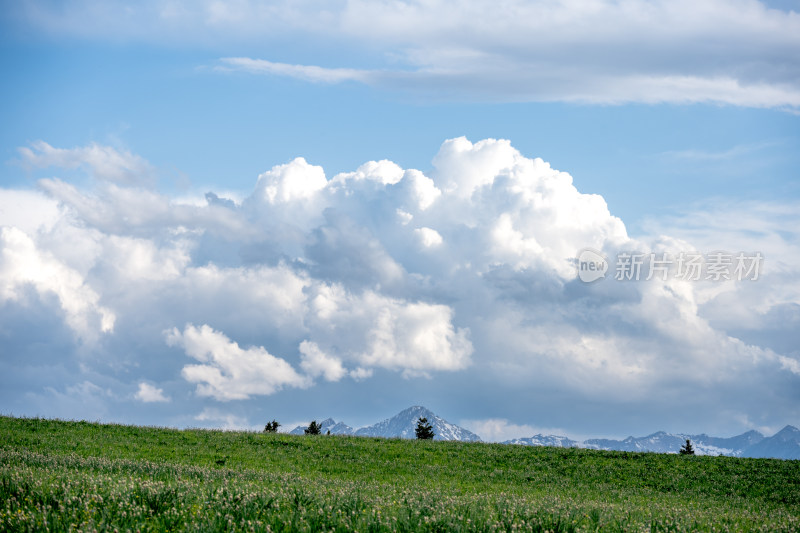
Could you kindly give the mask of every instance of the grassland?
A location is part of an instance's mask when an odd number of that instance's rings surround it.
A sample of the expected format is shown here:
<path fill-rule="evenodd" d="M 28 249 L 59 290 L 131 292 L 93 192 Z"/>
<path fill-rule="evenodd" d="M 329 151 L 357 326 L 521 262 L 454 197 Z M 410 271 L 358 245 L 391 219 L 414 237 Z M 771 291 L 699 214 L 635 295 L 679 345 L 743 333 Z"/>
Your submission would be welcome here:
<path fill-rule="evenodd" d="M 800 461 L 683 456 L 515 446 L 477 443 L 411 441 L 363 438 L 166 429 L 0 417 L 0 531 L 115 531 L 729 531 L 800 531 Z"/>

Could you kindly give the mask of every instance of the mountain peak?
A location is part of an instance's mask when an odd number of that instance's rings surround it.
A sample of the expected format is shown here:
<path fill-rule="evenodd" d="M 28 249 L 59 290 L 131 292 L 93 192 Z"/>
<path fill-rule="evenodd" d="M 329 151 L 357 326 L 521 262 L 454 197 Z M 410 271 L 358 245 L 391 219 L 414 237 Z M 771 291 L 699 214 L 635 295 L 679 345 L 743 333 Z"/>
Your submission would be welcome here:
<path fill-rule="evenodd" d="M 325 434 L 329 432 L 333 435 L 349 435 L 354 433 L 353 428 L 341 422 L 337 422 L 332 418 L 328 418 L 319 423 L 321 429 L 321 433 Z M 298 426 L 289 432 L 292 434 L 301 435 L 305 433 L 306 426 Z"/>
<path fill-rule="evenodd" d="M 744 455 L 748 457 L 779 458 L 784 459 L 800 459 L 800 430 L 794 426 L 788 425 L 771 437 L 764 438 L 746 450 Z"/>
<path fill-rule="evenodd" d="M 435 435 L 433 440 L 444 440 L 477 441 L 481 440 L 479 436 L 467 430 L 445 420 L 423 406 L 415 405 L 403 410 L 393 417 L 373 425 L 357 430 L 356 435 L 414 439 L 416 436 L 415 432 L 418 419 L 422 417 L 426 418 L 431 425 Z"/>
<path fill-rule="evenodd" d="M 563 447 L 562 448 L 576 447 L 579 443 L 566 437 L 537 434 L 528 438 L 523 438 L 513 439 L 503 442 L 503 444 L 512 444 L 536 446 Z"/>
<path fill-rule="evenodd" d="M 403 438 L 412 439 L 416 438 L 415 430 L 419 418 L 426 417 L 433 428 L 435 435 L 434 440 L 481 441 L 479 436 L 454 424 L 448 422 L 423 406 L 415 405 L 405 409 L 393 417 L 363 428 L 356 430 L 342 422 L 337 422 L 332 418 L 327 418 L 320 423 L 322 434 L 329 432 L 333 435 L 352 435 L 391 438 Z M 289 433 L 303 436 L 305 426 L 298 426 Z"/>
<path fill-rule="evenodd" d="M 772 437 L 775 438 L 779 438 L 785 440 L 796 440 L 800 439 L 800 429 L 796 428 L 797 427 L 791 425 L 787 425 Z"/>
<path fill-rule="evenodd" d="M 419 414 L 421 416 L 435 416 L 433 412 L 423 406 L 415 405 L 405 409 L 395 416 L 415 415 Z"/>
<path fill-rule="evenodd" d="M 766 437 L 758 431 L 751 430 L 735 437 L 713 437 L 704 433 L 695 435 L 660 431 L 641 437 L 629 436 L 623 440 L 605 439 L 591 439 L 579 442 L 560 436 L 538 434 L 531 437 L 508 440 L 504 443 L 538 446 L 573 447 L 638 452 L 677 453 L 687 438 L 691 440 L 698 455 L 723 455 L 741 457 L 769 457 L 787 459 L 800 459 L 800 429 L 790 424 L 771 437 Z M 481 441 L 479 436 L 440 417 L 423 405 L 413 405 L 401 411 L 392 417 L 372 425 L 356 430 L 345 424 L 328 417 L 320 423 L 323 435 L 329 431 L 331 435 L 353 435 L 373 437 L 414 439 L 418 418 L 427 418 L 433 429 L 436 440 Z M 299 426 L 290 433 L 303 435 L 305 427 Z"/>

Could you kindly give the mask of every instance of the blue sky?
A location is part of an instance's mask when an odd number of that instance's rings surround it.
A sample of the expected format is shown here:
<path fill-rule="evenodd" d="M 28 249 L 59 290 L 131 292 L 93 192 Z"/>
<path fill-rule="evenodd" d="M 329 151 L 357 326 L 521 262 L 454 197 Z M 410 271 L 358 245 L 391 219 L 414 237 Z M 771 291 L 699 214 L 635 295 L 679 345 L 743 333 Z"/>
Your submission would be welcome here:
<path fill-rule="evenodd" d="M 800 422 L 800 298 L 797 208 L 800 191 L 800 5 L 796 2 L 588 2 L 324 2 L 3 2 L 0 17 L 0 67 L 6 74 L 0 107 L 0 225 L 2 412 L 176 426 L 257 427 L 273 417 L 290 424 L 330 415 L 358 427 L 419 403 L 493 441 L 545 431 L 578 436 L 623 436 L 665 429 L 730 435 L 753 428 L 769 432 Z M 683 251 L 763 252 L 764 274 L 753 282 L 580 282 L 568 261 L 586 246 L 612 257 L 622 249 L 677 254 Z"/>

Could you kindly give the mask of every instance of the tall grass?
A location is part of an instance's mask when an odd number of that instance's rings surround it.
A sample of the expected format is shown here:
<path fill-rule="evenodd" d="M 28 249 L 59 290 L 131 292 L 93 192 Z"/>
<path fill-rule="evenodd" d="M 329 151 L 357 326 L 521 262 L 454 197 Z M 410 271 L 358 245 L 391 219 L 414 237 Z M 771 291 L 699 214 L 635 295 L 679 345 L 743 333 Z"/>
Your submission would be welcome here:
<path fill-rule="evenodd" d="M 683 456 L 467 443 L 209 431 L 164 429 L 0 417 L 0 531 L 139 530 L 160 531 L 761 531 L 800 531 L 800 461 Z"/>

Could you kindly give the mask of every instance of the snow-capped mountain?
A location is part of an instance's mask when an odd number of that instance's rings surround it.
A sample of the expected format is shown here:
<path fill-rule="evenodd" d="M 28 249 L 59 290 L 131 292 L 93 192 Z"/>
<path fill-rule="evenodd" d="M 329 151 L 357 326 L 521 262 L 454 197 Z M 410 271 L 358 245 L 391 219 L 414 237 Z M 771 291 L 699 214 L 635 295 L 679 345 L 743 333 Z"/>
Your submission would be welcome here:
<path fill-rule="evenodd" d="M 720 455 L 741 456 L 745 451 L 765 438 L 764 435 L 756 431 L 752 430 L 737 436 L 727 438 L 713 437 L 704 434 L 693 436 L 687 436 L 692 442 L 697 454 L 704 455 Z"/>
<path fill-rule="evenodd" d="M 426 408 L 419 406 L 414 406 L 402 411 L 393 417 L 373 425 L 355 430 L 351 427 L 341 422 L 337 422 L 331 418 L 324 420 L 319 424 L 322 426 L 321 433 L 326 434 L 329 430 L 331 435 L 351 435 L 375 437 L 416 439 L 415 431 L 418 419 L 422 417 L 427 418 L 435 433 L 434 440 L 481 441 L 479 436 L 467 430 L 445 420 Z M 289 433 L 303 436 L 306 426 L 298 426 Z"/>
<path fill-rule="evenodd" d="M 331 417 L 320 422 L 322 434 L 327 434 L 329 431 L 331 435 L 350 435 L 354 433 L 354 429 L 348 425 L 341 422 L 337 422 Z M 298 426 L 289 432 L 290 434 L 303 435 L 307 426 Z"/>
<path fill-rule="evenodd" d="M 689 438 L 697 455 L 719 455 L 739 457 L 759 457 L 786 459 L 800 459 L 800 430 L 795 427 L 788 425 L 770 438 L 752 430 L 734 437 L 715 437 L 704 434 L 695 435 L 678 433 L 673 434 L 660 431 L 644 437 L 628 437 L 622 440 L 608 439 L 591 439 L 581 442 L 560 436 L 538 434 L 531 437 L 508 440 L 502 443 L 533 446 L 570 447 L 636 452 L 677 453 Z M 320 422 L 322 434 L 376 437 L 414 439 L 418 418 L 427 418 L 435 434 L 434 440 L 481 441 L 479 436 L 440 417 L 425 407 L 414 406 L 402 411 L 393 417 L 357 430 L 346 424 L 329 418 Z M 289 433 L 303 436 L 306 426 L 298 426 Z"/>
<path fill-rule="evenodd" d="M 393 438 L 394 437 L 412 439 L 416 438 L 415 430 L 419 418 L 427 418 L 428 422 L 432 427 L 435 435 L 433 440 L 481 441 L 479 436 L 467 430 L 445 420 L 423 406 L 414 406 L 402 411 L 393 417 L 373 425 L 356 430 L 355 435 L 364 436 Z"/>
<path fill-rule="evenodd" d="M 531 437 L 525 438 L 520 438 L 504 441 L 503 444 L 513 444 L 535 446 L 564 447 L 562 448 L 575 447 L 581 443 L 562 436 L 555 436 L 538 434 Z"/>
<path fill-rule="evenodd" d="M 684 434 L 672 434 L 661 431 L 644 437 L 629 437 L 623 440 L 603 439 L 590 439 L 584 442 L 582 447 L 609 450 L 667 453 L 678 453 L 687 438 L 691 441 L 697 455 L 713 455 L 742 456 L 749 447 L 761 441 L 764 437 L 760 432 L 750 431 L 738 436 L 727 438 L 711 437 L 705 434 L 696 435 Z"/>
<path fill-rule="evenodd" d="M 690 440 L 697 455 L 719 455 L 739 457 L 757 457 L 787 459 L 800 459 L 800 430 L 792 426 L 787 426 L 771 437 L 766 437 L 762 434 L 752 430 L 737 436 L 726 438 L 714 437 L 703 434 L 698 435 L 684 434 L 672 434 L 661 431 L 644 437 L 628 437 L 624 440 L 606 439 L 589 439 L 583 442 L 573 441 L 565 437 L 538 435 L 528 438 L 509 440 L 505 444 L 520 444 L 536 446 L 577 447 L 594 449 L 638 452 L 677 453 L 685 443 L 686 439 Z"/>

